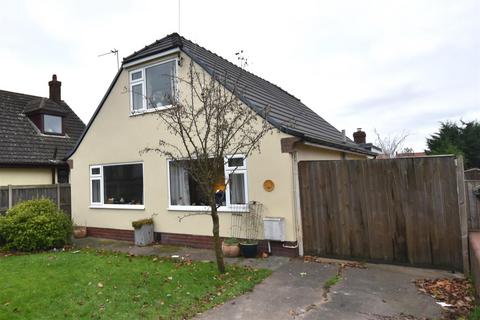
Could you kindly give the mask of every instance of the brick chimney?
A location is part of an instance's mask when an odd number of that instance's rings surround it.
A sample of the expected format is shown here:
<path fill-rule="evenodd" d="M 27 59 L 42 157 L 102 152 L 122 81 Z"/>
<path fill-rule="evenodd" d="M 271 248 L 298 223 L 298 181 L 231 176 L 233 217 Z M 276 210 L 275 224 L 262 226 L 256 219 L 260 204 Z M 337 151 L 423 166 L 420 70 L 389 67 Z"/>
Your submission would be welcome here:
<path fill-rule="evenodd" d="M 57 81 L 57 77 L 56 74 L 53 74 L 52 79 L 48 84 L 49 84 L 49 98 L 52 100 L 57 101 L 61 101 L 61 82 L 59 81 Z"/>
<path fill-rule="evenodd" d="M 361 128 L 357 128 L 357 131 L 353 133 L 354 142 L 358 144 L 365 144 L 366 142 L 366 134 Z"/>

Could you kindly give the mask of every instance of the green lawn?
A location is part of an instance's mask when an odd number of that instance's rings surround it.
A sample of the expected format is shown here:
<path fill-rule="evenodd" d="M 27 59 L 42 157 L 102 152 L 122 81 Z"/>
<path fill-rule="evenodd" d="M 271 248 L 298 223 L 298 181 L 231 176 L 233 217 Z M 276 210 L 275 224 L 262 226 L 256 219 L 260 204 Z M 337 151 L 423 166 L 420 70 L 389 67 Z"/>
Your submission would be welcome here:
<path fill-rule="evenodd" d="M 256 270 L 249 268 L 229 266 L 225 275 L 218 275 L 215 264 L 204 262 L 178 262 L 167 259 L 148 257 L 130 257 L 126 254 L 89 251 L 73 252 L 66 252 L 0 257 L 0 319 L 178 319 L 187 318 L 252 289 L 257 284 L 271 273 L 267 270 Z"/>
<path fill-rule="evenodd" d="M 480 307 L 478 306 L 476 306 L 471 312 L 467 319 L 470 320 L 480 320 Z"/>

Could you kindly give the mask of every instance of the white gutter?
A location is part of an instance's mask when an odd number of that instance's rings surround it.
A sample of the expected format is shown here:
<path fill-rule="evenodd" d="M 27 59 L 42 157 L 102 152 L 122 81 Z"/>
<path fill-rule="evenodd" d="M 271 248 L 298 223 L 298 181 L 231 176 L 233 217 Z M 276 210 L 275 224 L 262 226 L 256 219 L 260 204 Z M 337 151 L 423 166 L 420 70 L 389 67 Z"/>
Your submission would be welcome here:
<path fill-rule="evenodd" d="M 169 50 L 153 55 L 147 57 L 132 61 L 122 65 L 124 69 L 126 68 L 156 59 L 170 55 L 181 51 L 180 50 L 179 48 L 174 48 Z"/>

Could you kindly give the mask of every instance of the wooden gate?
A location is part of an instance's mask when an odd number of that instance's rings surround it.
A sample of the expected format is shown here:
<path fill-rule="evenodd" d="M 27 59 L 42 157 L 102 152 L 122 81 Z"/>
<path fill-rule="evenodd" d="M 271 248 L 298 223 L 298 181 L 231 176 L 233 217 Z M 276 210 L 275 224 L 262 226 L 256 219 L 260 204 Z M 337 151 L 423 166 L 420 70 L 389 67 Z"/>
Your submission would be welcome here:
<path fill-rule="evenodd" d="M 453 157 L 425 157 L 400 159 L 378 160 L 308 161 L 299 163 L 299 176 L 304 254 L 311 255 L 368 260 L 415 265 L 431 266 L 450 269 L 462 270 L 467 258 L 467 234 L 462 159 Z"/>

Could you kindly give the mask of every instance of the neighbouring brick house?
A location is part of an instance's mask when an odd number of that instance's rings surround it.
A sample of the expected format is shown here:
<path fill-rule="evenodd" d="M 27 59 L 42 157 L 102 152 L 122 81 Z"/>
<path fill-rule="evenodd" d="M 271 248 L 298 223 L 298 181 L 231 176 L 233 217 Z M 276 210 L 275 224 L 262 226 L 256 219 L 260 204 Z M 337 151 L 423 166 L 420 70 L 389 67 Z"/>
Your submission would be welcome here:
<path fill-rule="evenodd" d="M 59 183 L 69 182 L 69 167 L 64 159 L 69 151 L 73 148 L 85 127 L 84 123 L 80 119 L 61 97 L 61 83 L 54 74 L 52 79 L 49 83 L 50 93 L 49 98 L 42 97 L 8 91 L 0 90 L 0 186 L 11 185 L 31 185 Z"/>

